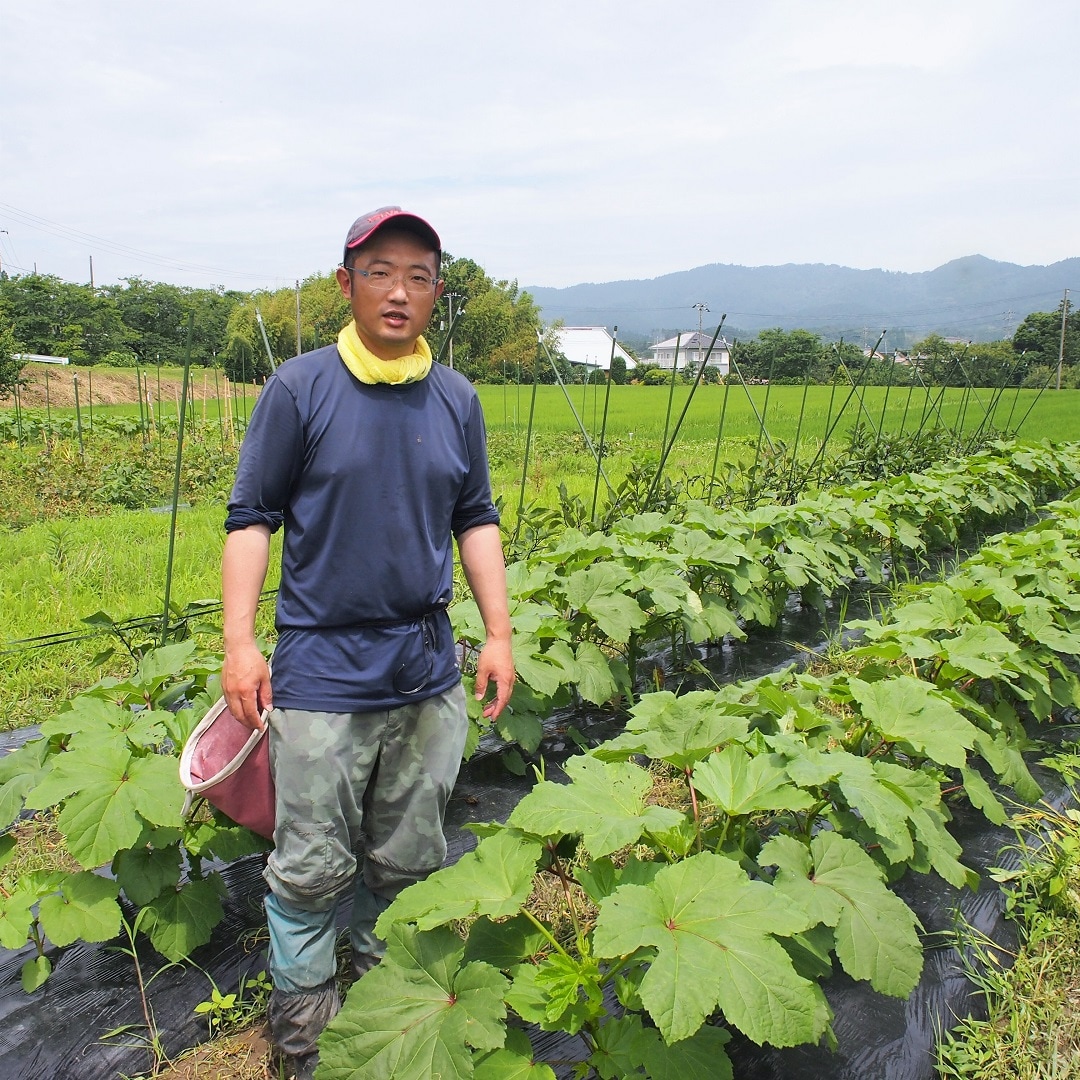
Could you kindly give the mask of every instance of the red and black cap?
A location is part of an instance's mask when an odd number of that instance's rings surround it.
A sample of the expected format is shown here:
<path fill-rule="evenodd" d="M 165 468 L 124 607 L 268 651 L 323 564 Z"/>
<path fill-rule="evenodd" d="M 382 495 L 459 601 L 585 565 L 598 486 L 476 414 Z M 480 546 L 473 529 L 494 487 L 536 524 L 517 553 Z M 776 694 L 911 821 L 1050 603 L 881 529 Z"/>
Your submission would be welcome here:
<path fill-rule="evenodd" d="M 386 206 L 365 214 L 355 220 L 348 232 L 344 248 L 343 263 L 347 260 L 349 251 L 359 246 L 372 237 L 378 229 L 390 223 L 413 232 L 432 245 L 433 249 L 441 259 L 441 241 L 433 227 L 425 220 L 396 206 Z"/>

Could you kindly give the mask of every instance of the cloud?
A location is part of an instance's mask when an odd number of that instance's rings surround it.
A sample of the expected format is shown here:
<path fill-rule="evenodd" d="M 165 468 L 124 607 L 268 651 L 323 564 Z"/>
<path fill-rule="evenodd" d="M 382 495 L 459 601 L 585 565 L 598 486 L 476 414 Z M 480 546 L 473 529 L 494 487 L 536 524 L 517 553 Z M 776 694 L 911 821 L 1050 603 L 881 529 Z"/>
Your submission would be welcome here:
<path fill-rule="evenodd" d="M 1078 150 L 1060 127 L 1079 102 L 1070 50 L 1080 31 L 1080 9 L 1062 0 L 1033 7 L 1009 0 L 873 5 L 846 0 L 780 0 L 751 6 L 730 0 L 548 2 L 518 14 L 493 0 L 466 0 L 454 6 L 419 0 L 400 12 L 328 2 L 154 5 L 134 0 L 59 0 L 45 7 L 0 0 L 6 62 L 0 69 L 1 201 L 63 228 L 0 212 L 0 252 L 69 278 L 84 277 L 91 252 L 100 281 L 134 273 L 194 284 L 208 280 L 246 286 L 280 284 L 334 264 L 340 234 L 360 210 L 400 202 L 434 218 L 452 253 L 474 257 L 496 275 L 544 285 L 655 275 L 708 262 L 818 261 L 918 271 L 976 250 L 1018 262 L 1051 262 L 1076 254 Z M 78 239 L 73 229 L 109 242 Z"/>

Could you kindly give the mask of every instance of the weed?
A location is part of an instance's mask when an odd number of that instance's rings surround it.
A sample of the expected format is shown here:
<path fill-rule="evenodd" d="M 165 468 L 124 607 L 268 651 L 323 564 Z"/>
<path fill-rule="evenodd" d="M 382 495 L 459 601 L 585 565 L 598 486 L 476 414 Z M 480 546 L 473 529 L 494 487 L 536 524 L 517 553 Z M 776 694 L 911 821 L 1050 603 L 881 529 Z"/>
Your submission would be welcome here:
<path fill-rule="evenodd" d="M 999 946 L 966 930 L 959 937 L 970 962 L 969 976 L 986 1002 L 988 1019 L 967 1019 L 942 1036 L 937 1049 L 937 1067 L 942 1080 L 1060 1080 L 1080 1074 L 1080 1004 L 1075 991 L 1080 982 L 1080 813 L 1072 810 L 1060 814 L 1042 806 L 1017 817 L 1019 869 L 994 871 L 994 876 L 1006 886 L 1007 912 L 1019 929 L 1023 945 L 1010 968 Z M 1032 829 L 1038 829 L 1039 840 L 1027 839 Z"/>
<path fill-rule="evenodd" d="M 210 979 L 212 989 L 211 998 L 196 1005 L 194 1012 L 207 1017 L 210 1036 L 215 1037 L 234 1032 L 248 1025 L 265 1014 L 272 987 L 271 979 L 263 969 L 254 975 L 242 974 L 236 993 L 222 994 L 216 984 Z"/>

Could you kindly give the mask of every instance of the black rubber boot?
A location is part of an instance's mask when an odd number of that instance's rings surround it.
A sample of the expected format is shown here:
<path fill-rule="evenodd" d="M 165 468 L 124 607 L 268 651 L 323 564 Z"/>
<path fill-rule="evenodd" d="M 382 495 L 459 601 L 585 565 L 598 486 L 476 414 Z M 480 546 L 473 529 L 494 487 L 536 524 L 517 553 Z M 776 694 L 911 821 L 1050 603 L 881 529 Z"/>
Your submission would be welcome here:
<path fill-rule="evenodd" d="M 301 993 L 287 993 L 277 989 L 272 992 L 268 1007 L 268 1018 L 272 1040 L 276 1049 L 287 1059 L 294 1080 L 312 1080 L 318 1060 L 317 1041 L 322 1032 L 339 1010 L 341 1005 L 334 980 L 331 979 L 310 991 Z"/>
<path fill-rule="evenodd" d="M 351 957 L 351 972 L 354 981 L 358 979 L 373 968 L 381 961 L 382 957 L 365 952 L 358 953 L 354 951 Z"/>

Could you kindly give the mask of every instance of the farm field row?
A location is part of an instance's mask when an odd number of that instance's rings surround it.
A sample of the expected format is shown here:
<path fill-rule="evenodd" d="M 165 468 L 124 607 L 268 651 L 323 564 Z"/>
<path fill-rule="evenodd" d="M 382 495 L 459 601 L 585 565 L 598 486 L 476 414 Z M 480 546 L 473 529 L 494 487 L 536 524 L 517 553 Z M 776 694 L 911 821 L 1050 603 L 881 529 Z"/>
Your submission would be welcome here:
<path fill-rule="evenodd" d="M 50 454 L 38 448 L 0 447 L 0 526 L 8 525 L 0 561 L 0 648 L 13 641 L 81 630 L 81 619 L 102 611 L 117 621 L 161 613 L 166 572 L 169 514 L 142 509 L 92 515 L 72 513 L 10 531 L 12 521 L 24 522 L 46 513 L 42 503 L 46 492 L 62 510 L 76 510 L 95 500 L 95 485 L 105 484 L 114 497 L 167 500 L 172 443 L 143 445 L 138 435 L 121 438 L 98 432 L 88 442 L 85 462 L 69 439 L 55 444 Z M 192 482 L 180 495 L 193 505 L 179 514 L 171 597 L 176 606 L 218 598 L 223 509 L 232 474 L 231 455 L 220 452 L 218 441 L 201 431 L 186 444 L 185 477 Z M 99 637 L 69 645 L 20 651 L 0 662 L 0 723 L 12 727 L 42 719 L 54 701 L 87 684 L 101 673 L 92 662 L 106 640 Z M 544 432 L 533 440 L 524 502 L 558 507 L 560 485 L 587 511 L 597 483 L 594 465 L 578 440 Z M 495 490 L 504 503 L 504 532 L 515 536 L 525 435 L 493 432 L 490 438 Z M 684 486 L 679 497 L 707 495 L 715 443 L 688 440 L 677 443 L 665 474 Z M 755 459 L 755 450 L 744 441 L 725 440 L 718 471 L 745 477 Z M 626 440 L 611 445 L 604 471 L 615 486 L 642 462 Z M 261 627 L 269 632 L 272 619 L 270 605 L 264 605 Z M 276 586 L 276 565 L 273 561 L 268 588 Z M 642 475 L 652 476 L 656 457 L 652 457 Z"/>
<path fill-rule="evenodd" d="M 860 567 L 873 578 L 887 549 L 917 551 L 955 539 L 964 522 L 979 527 L 1029 509 L 1055 488 L 1075 486 L 1080 470 L 1075 451 L 1040 448 L 987 454 L 924 477 L 833 490 L 794 506 L 728 513 L 698 506 L 628 518 L 611 534 L 551 536 L 532 558 L 510 569 L 524 695 L 553 702 L 565 686 L 591 702 L 636 700 L 627 732 L 568 767 L 572 785 L 540 784 L 511 817 L 508 830 L 482 829 L 481 849 L 435 881 L 403 895 L 395 909 L 390 962 L 354 990 L 326 1059 L 343 1079 L 363 1055 L 368 1023 L 407 1039 L 414 1019 L 393 1009 L 409 999 L 424 967 L 467 1012 L 478 1004 L 583 1035 L 602 1076 L 605 1053 L 636 1062 L 710 1060 L 723 1076 L 724 1036 L 698 1027 L 715 1004 L 754 1040 L 786 1045 L 817 1040 L 832 1019 L 818 984 L 832 951 L 850 974 L 885 992 L 905 997 L 922 965 L 912 914 L 882 884 L 885 869 L 936 870 L 958 887 L 972 878 L 947 834 L 943 769 L 957 771 L 973 803 L 997 821 L 1003 808 L 970 763 L 978 757 L 1025 798 L 1034 794 L 1017 752 L 1021 706 L 1043 719 L 1052 704 L 1078 700 L 1077 682 L 1060 655 L 1075 648 L 1076 505 L 1050 508 L 1060 517 L 988 546 L 942 586 L 926 585 L 875 633 L 853 667 L 846 662 L 817 675 L 784 674 L 713 692 L 638 694 L 632 685 L 634 640 L 715 639 L 739 631 L 733 616 L 771 626 L 795 588 L 807 603 L 831 594 Z M 181 888 L 187 907 L 174 905 L 173 816 L 160 749 L 182 743 L 186 717 L 163 708 L 184 684 L 193 693 L 212 677 L 213 661 L 187 642 L 146 658 L 136 675 L 72 702 L 42 732 L 64 738 L 25 749 L 0 778 L 14 808 L 66 802 L 57 820 L 83 872 L 26 881 L 9 900 L 4 944 L 13 949 L 36 895 L 45 934 L 101 940 L 110 929 L 116 888 L 146 897 L 148 933 L 166 957 L 182 955 L 218 908 L 214 883 L 199 876 Z M 432 1036 L 451 1059 L 485 1058 L 486 1076 L 504 1075 L 531 1055 L 518 1034 L 480 1044 L 449 1030 Z M 523 907 L 534 875 L 559 877 L 571 911 L 557 925 Z M 184 829 L 189 858 L 246 850 L 226 821 Z M 644 791 L 656 778 L 635 764 L 640 753 L 666 764 L 686 797 L 652 802 Z M 606 1017 L 600 985 L 621 967 L 615 989 L 628 1012 L 625 1020 Z M 167 903 L 151 895 L 141 845 L 155 823 L 153 866 Z M 113 774 L 128 776 L 136 816 L 110 817 L 119 789 Z M 781 815 L 785 833 L 762 848 L 761 813 Z M 23 977 L 36 986 L 49 975 L 52 959 L 29 958 Z M 92 870 L 115 853 L 117 881 L 105 888 Z M 466 945 L 442 924 L 478 915 Z M 697 958 L 689 976 L 668 962 L 685 944 Z M 470 639 L 468 603 L 455 612 L 455 626 Z M 581 860 L 562 862 L 573 837 L 580 837 Z M 646 1011 L 671 1049 L 640 1025 Z M 734 957 L 742 964 L 717 980 L 714 968 Z M 132 722 L 133 702 L 159 703 Z M 117 826 L 107 832 L 85 824 L 107 819 Z M 612 957 L 611 970 L 597 968 L 593 956 Z M 774 939 L 799 945 L 790 956 Z M 524 743 L 524 728 L 503 733 Z M 91 767 L 95 783 L 77 781 Z M 638 844 L 628 860 L 617 851 Z"/>

